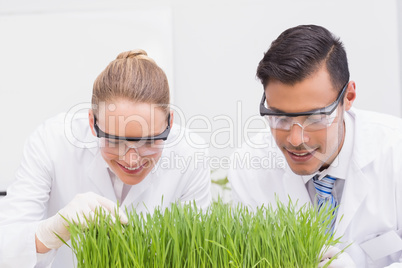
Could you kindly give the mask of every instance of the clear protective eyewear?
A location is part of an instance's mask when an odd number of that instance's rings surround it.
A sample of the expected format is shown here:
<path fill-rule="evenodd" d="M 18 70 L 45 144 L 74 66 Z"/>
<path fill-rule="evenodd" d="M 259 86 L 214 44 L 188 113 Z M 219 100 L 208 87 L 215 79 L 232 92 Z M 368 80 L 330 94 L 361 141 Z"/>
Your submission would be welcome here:
<path fill-rule="evenodd" d="M 260 105 L 260 115 L 265 117 L 269 125 L 273 129 L 290 131 L 294 124 L 298 125 L 304 130 L 309 132 L 316 131 L 327 128 L 332 124 L 337 116 L 337 109 L 340 102 L 345 94 L 347 87 L 348 83 L 346 83 L 339 94 L 337 98 L 333 103 L 328 106 L 323 108 L 305 112 L 295 113 L 285 113 L 276 111 L 266 107 L 266 97 L 264 92 Z M 301 120 L 294 120 L 297 116 Z"/>
<path fill-rule="evenodd" d="M 101 130 L 97 124 L 96 116 L 94 116 L 94 127 L 96 134 L 99 139 L 99 144 L 105 153 L 107 153 L 120 156 L 124 156 L 130 149 L 134 149 L 138 155 L 142 157 L 152 155 L 163 151 L 164 143 L 167 139 L 170 132 L 170 113 L 168 116 L 168 123 L 166 128 L 163 132 L 159 134 L 154 136 L 140 137 L 127 137 L 117 136 L 106 133 Z"/>

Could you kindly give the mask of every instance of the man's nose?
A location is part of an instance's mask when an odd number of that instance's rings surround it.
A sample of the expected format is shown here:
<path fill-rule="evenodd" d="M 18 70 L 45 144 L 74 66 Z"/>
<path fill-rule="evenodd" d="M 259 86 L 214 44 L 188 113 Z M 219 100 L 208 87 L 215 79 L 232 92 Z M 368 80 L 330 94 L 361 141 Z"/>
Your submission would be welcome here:
<path fill-rule="evenodd" d="M 303 127 L 300 123 L 294 122 L 290 129 L 289 136 L 288 134 L 287 141 L 290 143 L 294 146 L 296 147 L 304 143 L 308 142 L 308 137 L 304 135 L 304 131 Z"/>

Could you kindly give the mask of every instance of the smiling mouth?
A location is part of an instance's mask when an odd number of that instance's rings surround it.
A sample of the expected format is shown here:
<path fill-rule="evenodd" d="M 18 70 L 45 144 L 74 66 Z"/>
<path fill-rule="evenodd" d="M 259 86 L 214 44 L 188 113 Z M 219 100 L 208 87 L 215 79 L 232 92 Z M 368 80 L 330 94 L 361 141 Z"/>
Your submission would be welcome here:
<path fill-rule="evenodd" d="M 141 171 L 144 167 L 144 163 L 143 165 L 140 165 L 136 167 L 132 167 L 123 165 L 119 163 L 117 163 L 123 171 L 124 171 L 129 174 L 136 174 Z"/>
<path fill-rule="evenodd" d="M 286 148 L 285 149 L 289 156 L 294 162 L 299 163 L 304 163 L 308 161 L 312 158 L 314 153 L 317 149 L 306 151 L 293 150 L 293 151 Z"/>
<path fill-rule="evenodd" d="M 308 152 L 302 153 L 300 153 L 292 152 L 288 151 L 291 153 L 297 156 L 305 156 L 311 153 Z"/>
<path fill-rule="evenodd" d="M 141 166 L 135 167 L 122 166 L 125 168 L 131 171 L 134 170 L 139 170 L 137 169 L 141 168 Z"/>

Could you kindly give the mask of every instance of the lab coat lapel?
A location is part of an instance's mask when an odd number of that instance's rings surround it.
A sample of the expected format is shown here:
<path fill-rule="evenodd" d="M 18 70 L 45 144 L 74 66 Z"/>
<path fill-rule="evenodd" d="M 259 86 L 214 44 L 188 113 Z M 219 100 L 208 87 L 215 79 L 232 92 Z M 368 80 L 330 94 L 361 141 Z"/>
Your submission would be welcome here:
<path fill-rule="evenodd" d="M 345 182 L 341 203 L 339 207 L 336 225 L 335 228 L 337 236 L 342 236 L 345 232 L 352 220 L 355 216 L 359 208 L 367 195 L 369 191 L 372 186 L 370 182 L 364 174 L 362 173 L 360 168 L 352 161 L 350 171 Z"/>
<path fill-rule="evenodd" d="M 294 204 L 295 204 L 297 200 L 297 207 L 299 208 L 305 204 L 307 203 L 311 203 L 309 195 L 304 182 L 301 176 L 297 175 L 292 172 L 288 170 L 285 173 L 283 178 L 284 182 L 284 187 L 285 191 L 291 199 Z"/>
<path fill-rule="evenodd" d="M 123 206 L 127 206 L 127 207 L 131 205 L 135 207 L 138 205 L 138 199 L 139 201 L 141 196 L 144 201 L 147 197 L 143 196 L 145 191 L 151 186 L 158 176 L 159 171 L 152 170 L 144 179 L 144 180 L 137 184 L 132 186 L 122 204 Z"/>
<path fill-rule="evenodd" d="M 371 146 L 367 146 L 365 141 L 370 140 L 376 140 L 372 137 L 372 133 L 371 129 L 367 129 L 362 122 L 365 118 L 360 118 L 360 121 L 355 121 L 354 132 L 354 146 L 348 174 L 345 183 L 343 191 L 341 203 L 339 207 L 336 225 L 335 224 L 336 235 L 340 236 L 344 234 L 365 198 L 372 187 L 372 184 L 362 171 L 364 167 L 373 161 L 375 154 L 382 148 L 377 148 L 375 143 Z M 352 120 L 355 120 L 357 110 L 352 109 L 348 112 Z"/>
<path fill-rule="evenodd" d="M 99 152 L 94 155 L 94 159 L 88 168 L 88 176 L 92 182 L 96 187 L 99 193 L 103 196 L 115 202 L 117 201 L 113 188 L 109 173 L 108 174 L 107 166 L 104 160 Z"/>

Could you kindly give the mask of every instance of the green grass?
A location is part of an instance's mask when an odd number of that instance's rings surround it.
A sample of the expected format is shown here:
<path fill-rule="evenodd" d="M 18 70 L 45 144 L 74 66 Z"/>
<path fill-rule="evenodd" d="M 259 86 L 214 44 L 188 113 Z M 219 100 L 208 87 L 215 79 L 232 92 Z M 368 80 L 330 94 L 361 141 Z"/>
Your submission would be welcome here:
<path fill-rule="evenodd" d="M 70 225 L 71 241 L 71 247 L 77 258 L 77 267 L 213 267 L 304 267 L 317 267 L 320 259 L 320 252 L 322 247 L 337 244 L 339 239 L 335 240 L 330 234 L 326 232 L 326 227 L 332 218 L 331 211 L 318 213 L 314 207 L 306 205 L 299 209 L 291 201 L 288 206 L 278 202 L 278 208 L 274 210 L 270 207 L 261 207 L 252 213 L 248 208 L 239 206 L 234 208 L 219 201 L 210 206 L 207 211 L 201 211 L 193 204 L 174 204 L 167 210 L 156 209 L 152 214 L 138 214 L 134 211 L 128 213 L 129 221 L 127 225 L 120 224 L 118 220 L 114 223 L 110 216 L 101 211 L 97 212 L 94 220 L 86 223 L 89 227 L 83 228 L 81 223 Z"/>

